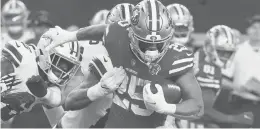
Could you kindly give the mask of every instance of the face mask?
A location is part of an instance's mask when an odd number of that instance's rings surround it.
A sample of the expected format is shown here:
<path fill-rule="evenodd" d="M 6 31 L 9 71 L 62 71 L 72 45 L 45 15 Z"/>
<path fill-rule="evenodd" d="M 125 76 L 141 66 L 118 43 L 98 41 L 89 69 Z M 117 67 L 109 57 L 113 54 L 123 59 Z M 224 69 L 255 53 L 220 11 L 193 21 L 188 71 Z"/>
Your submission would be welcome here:
<path fill-rule="evenodd" d="M 51 71 L 49 71 L 48 74 L 48 80 L 53 83 L 56 84 L 56 83 L 60 83 L 62 81 Z"/>
<path fill-rule="evenodd" d="M 23 31 L 23 26 L 17 25 L 15 26 L 10 26 L 7 28 L 8 32 L 12 33 L 16 34 L 14 33 L 18 33 L 22 31 Z"/>

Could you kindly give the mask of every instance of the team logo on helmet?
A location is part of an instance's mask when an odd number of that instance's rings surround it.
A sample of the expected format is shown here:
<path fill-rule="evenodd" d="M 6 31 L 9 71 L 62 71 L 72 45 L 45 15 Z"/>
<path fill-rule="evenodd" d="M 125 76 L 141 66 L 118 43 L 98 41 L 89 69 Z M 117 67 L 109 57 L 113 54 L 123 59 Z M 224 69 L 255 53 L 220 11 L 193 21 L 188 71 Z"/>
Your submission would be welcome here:
<path fill-rule="evenodd" d="M 133 11 L 133 15 L 131 19 L 131 23 L 134 25 L 137 25 L 139 21 L 140 11 L 140 10 L 137 6 Z"/>
<path fill-rule="evenodd" d="M 156 41 L 157 39 L 157 37 L 156 36 L 152 36 L 149 38 L 153 41 Z"/>

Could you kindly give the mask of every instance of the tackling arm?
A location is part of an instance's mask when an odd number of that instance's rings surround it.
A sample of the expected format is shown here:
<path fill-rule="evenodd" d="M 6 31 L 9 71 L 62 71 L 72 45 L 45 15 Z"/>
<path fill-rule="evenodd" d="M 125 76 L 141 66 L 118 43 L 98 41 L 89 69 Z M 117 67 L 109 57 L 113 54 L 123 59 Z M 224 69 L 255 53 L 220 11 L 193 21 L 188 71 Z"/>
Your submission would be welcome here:
<path fill-rule="evenodd" d="M 209 89 L 204 88 L 202 89 L 203 95 L 203 99 L 205 107 L 205 115 L 203 116 L 207 117 L 212 118 L 210 119 L 216 122 L 225 123 L 240 123 L 244 121 L 241 120 L 240 122 L 239 119 L 235 119 L 240 117 L 238 116 L 232 115 L 228 115 L 218 111 L 213 108 L 214 103 L 215 99 L 215 92 L 211 89 L 207 88 Z M 242 117 L 243 119 L 243 116 Z"/>
<path fill-rule="evenodd" d="M 183 101 L 181 103 L 177 104 L 176 105 L 176 111 L 173 113 L 169 112 L 168 114 L 180 119 L 184 119 L 188 120 L 199 119 L 204 113 L 204 106 L 202 96 L 201 89 L 198 83 L 193 74 L 193 73 L 192 69 L 177 79 L 176 83 L 181 87 L 182 93 L 182 97 Z"/>
<path fill-rule="evenodd" d="M 77 39 L 80 40 L 101 40 L 104 34 L 107 27 L 107 24 L 100 24 L 98 25 L 94 25 L 79 29 L 76 34 Z"/>
<path fill-rule="evenodd" d="M 94 98 L 90 98 L 89 95 L 90 95 L 88 91 L 92 88 L 93 88 L 98 87 L 99 83 L 97 78 L 91 74 L 89 74 L 86 79 L 86 81 L 83 81 L 80 85 L 70 92 L 65 101 L 65 110 L 79 110 L 84 108 L 88 106 L 93 100 L 94 102 Z M 89 88 L 90 86 L 91 88 Z M 94 85 L 96 86 L 93 86 Z M 92 86 L 94 87 L 91 87 Z"/>

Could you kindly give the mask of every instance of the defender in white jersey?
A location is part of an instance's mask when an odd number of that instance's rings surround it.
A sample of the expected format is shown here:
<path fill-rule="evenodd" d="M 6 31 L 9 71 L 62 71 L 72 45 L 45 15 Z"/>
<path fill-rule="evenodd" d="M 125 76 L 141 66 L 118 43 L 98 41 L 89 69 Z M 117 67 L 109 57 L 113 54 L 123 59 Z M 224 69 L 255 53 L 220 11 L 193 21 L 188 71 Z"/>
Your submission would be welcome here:
<path fill-rule="evenodd" d="M 1 86 L 2 90 L 1 93 L 2 101 L 2 113 L 1 117 L 3 121 L 5 121 L 11 118 L 24 112 L 30 111 L 33 106 L 37 103 L 43 103 L 48 105 L 47 108 L 44 107 L 47 116 L 51 125 L 55 125 L 64 113 L 63 109 L 60 105 L 62 104 L 62 100 L 63 96 L 65 96 L 70 92 L 64 92 L 64 95 L 60 91 L 67 91 L 71 90 L 72 86 L 77 85 L 75 82 L 78 82 L 79 78 L 74 77 L 79 67 L 80 51 L 79 46 L 77 42 L 73 42 L 73 43 L 52 49 L 51 51 L 47 53 L 42 49 L 36 49 L 36 47 L 32 45 L 27 45 L 21 42 L 17 41 L 11 41 L 4 45 L 2 52 L 3 56 L 1 64 L 3 65 L 1 68 L 2 73 L 1 78 Z M 39 45 L 43 45 L 45 39 L 41 39 Z M 72 84 L 68 82 L 72 79 L 75 83 Z M 49 109 L 49 106 L 58 108 Z M 69 85 L 69 88 L 65 87 L 65 86 Z M 82 76 L 80 76 L 82 80 Z"/>
<path fill-rule="evenodd" d="M 106 120 L 106 116 L 105 116 L 112 103 L 112 94 L 110 94 L 92 103 L 87 107 L 83 109 L 74 111 L 70 111 L 66 114 L 64 116 L 59 124 L 59 127 L 68 128 L 88 128 L 90 127 L 103 128 Z M 108 55 L 107 51 L 106 50 L 103 45 L 103 42 L 99 41 L 85 40 L 87 41 L 79 41 L 79 44 L 84 48 L 82 65 L 87 66 L 93 58 L 97 56 Z M 106 24 L 112 23 L 117 21 L 122 20 L 130 21 L 130 19 L 134 5 L 127 3 L 123 3 L 117 5 L 113 8 L 111 10 L 108 14 L 106 20 Z M 88 69 L 86 69 L 82 71 L 88 71 Z M 88 75 L 83 74 L 86 76 Z"/>
<path fill-rule="evenodd" d="M 109 109 L 112 103 L 112 94 L 111 94 L 92 103 L 87 107 L 81 110 L 69 111 L 63 116 L 60 122 L 59 124 L 58 122 L 58 127 L 69 128 L 88 128 L 95 125 L 98 120 L 103 117 L 107 114 L 106 110 Z M 94 41 L 89 40 L 85 41 L 80 41 L 79 43 L 81 47 L 81 51 L 83 51 L 82 55 L 81 70 L 85 77 L 88 76 L 90 69 L 93 69 L 89 65 L 93 58 L 94 57 L 98 57 L 104 55 L 108 55 L 101 41 Z"/>
<path fill-rule="evenodd" d="M 3 121 L 7 121 L 15 115 L 19 114 L 23 112 L 28 112 L 37 101 L 35 97 L 29 92 L 25 84 L 28 78 L 34 75 L 38 75 L 38 70 L 37 65 L 35 60 L 36 56 L 35 53 L 35 49 L 36 47 L 32 45 L 27 45 L 21 42 L 17 41 L 9 41 L 9 42 L 5 44 L 1 52 L 2 53 L 1 62 L 1 105 L 1 113 L 2 111 L 1 117 Z"/>
<path fill-rule="evenodd" d="M 172 42 L 177 43 L 184 45 L 188 45 L 187 44 L 191 39 L 191 34 L 192 34 L 194 30 L 193 21 L 193 17 L 188 8 L 183 5 L 176 3 L 166 6 L 170 14 L 170 16 L 172 19 L 172 24 L 175 30 L 173 34 Z"/>

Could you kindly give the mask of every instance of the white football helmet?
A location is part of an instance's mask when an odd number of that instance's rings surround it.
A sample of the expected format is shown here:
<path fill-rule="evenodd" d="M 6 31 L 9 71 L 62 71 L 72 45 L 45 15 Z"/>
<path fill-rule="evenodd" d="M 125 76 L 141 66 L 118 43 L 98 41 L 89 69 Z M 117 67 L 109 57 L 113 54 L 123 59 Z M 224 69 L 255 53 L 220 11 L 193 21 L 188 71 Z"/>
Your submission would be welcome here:
<path fill-rule="evenodd" d="M 232 29 L 235 36 L 235 41 L 236 45 L 241 43 L 241 35 L 242 35 L 240 31 L 237 29 L 234 28 Z"/>
<path fill-rule="evenodd" d="M 105 10 L 101 10 L 99 11 L 95 14 L 90 22 L 90 25 L 104 24 L 106 20 L 106 18 L 109 12 L 109 10 L 103 9 Z"/>
<path fill-rule="evenodd" d="M 207 33 L 207 39 L 203 47 L 206 54 L 213 62 L 217 61 L 221 61 L 219 63 L 224 65 L 229 59 L 236 48 L 236 35 L 235 35 L 233 30 L 229 27 L 224 25 L 215 25 L 217 26 L 213 26 Z"/>
<path fill-rule="evenodd" d="M 37 47 L 39 48 L 38 56 L 38 60 L 37 62 L 40 67 L 42 70 L 47 76 L 49 81 L 60 86 L 65 86 L 69 81 L 76 73 L 78 70 L 80 66 L 81 58 L 80 47 L 78 43 L 79 42 L 72 42 L 63 44 L 48 51 L 45 50 L 46 44 L 50 44 L 51 40 L 46 38 L 41 38 L 39 42 Z"/>
<path fill-rule="evenodd" d="M 175 3 L 177 4 L 171 4 L 167 6 L 167 8 L 170 14 L 170 18 L 171 17 L 174 30 L 173 37 L 173 42 L 183 44 L 183 45 L 187 43 L 190 39 L 191 34 L 194 30 L 193 23 L 193 17 L 188 9 L 188 8 L 183 5 L 179 4 Z"/>
<path fill-rule="evenodd" d="M 28 15 L 29 15 L 29 12 L 26 6 L 22 1 L 18 0 L 9 0 L 8 2 L 4 4 L 1 14 L 2 14 L 2 22 L 3 24 L 6 28 L 9 33 L 13 34 L 20 33 L 26 28 Z"/>
<path fill-rule="evenodd" d="M 130 20 L 132 15 L 132 11 L 134 7 L 134 5 L 127 3 L 120 3 L 122 4 L 117 4 L 116 6 L 111 9 L 107 16 L 106 20 L 106 24 L 108 24 L 119 21 L 126 21 L 130 22 Z"/>

